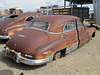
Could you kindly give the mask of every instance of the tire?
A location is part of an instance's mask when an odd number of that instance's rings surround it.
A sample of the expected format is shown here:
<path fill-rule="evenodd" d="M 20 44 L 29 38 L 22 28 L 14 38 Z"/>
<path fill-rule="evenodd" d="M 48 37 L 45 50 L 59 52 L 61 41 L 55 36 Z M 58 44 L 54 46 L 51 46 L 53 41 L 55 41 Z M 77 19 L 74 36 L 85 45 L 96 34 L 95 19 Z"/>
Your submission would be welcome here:
<path fill-rule="evenodd" d="M 59 51 L 55 53 L 54 56 L 54 60 L 60 59 L 61 57 L 61 52 Z"/>

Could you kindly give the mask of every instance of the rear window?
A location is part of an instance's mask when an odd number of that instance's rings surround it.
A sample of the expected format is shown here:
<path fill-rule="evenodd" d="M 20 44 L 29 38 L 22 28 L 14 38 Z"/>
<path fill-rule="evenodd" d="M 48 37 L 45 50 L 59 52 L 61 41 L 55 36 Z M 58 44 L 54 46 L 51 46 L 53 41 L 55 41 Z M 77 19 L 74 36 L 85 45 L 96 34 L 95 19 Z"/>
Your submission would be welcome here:
<path fill-rule="evenodd" d="M 43 21 L 34 21 L 30 23 L 29 23 L 27 27 L 30 28 L 36 28 L 44 30 L 48 30 L 48 28 L 50 24 L 50 23 Z"/>
<path fill-rule="evenodd" d="M 13 15 L 9 16 L 9 18 L 15 18 L 19 16 L 17 15 Z"/>

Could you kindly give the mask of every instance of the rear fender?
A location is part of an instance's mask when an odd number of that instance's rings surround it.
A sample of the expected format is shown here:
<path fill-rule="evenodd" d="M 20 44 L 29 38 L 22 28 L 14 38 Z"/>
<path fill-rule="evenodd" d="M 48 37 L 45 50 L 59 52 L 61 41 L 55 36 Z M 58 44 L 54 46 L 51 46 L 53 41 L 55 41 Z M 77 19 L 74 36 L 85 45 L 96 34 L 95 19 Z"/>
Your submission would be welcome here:
<path fill-rule="evenodd" d="M 17 25 L 19 26 L 15 26 L 7 28 L 5 33 L 6 35 L 11 37 L 15 34 L 21 30 L 25 28 L 26 25 Z"/>
<path fill-rule="evenodd" d="M 94 32 L 95 34 L 96 30 L 94 27 L 90 27 L 92 28 L 87 28 L 88 33 L 89 31 L 89 36 L 92 36 Z"/>
<path fill-rule="evenodd" d="M 34 57 L 34 59 L 44 59 L 49 57 L 53 57 L 54 53 L 61 50 L 66 47 L 66 40 L 63 38 L 59 38 L 61 39 L 58 39 L 54 41 L 49 43 L 42 47 L 38 49 L 32 54 Z"/>

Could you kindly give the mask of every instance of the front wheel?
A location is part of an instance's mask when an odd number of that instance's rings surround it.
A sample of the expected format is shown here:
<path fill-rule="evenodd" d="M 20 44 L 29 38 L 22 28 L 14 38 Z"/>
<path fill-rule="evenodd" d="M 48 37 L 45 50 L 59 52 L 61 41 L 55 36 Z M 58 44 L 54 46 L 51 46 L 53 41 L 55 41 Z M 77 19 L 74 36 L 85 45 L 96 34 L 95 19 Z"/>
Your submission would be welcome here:
<path fill-rule="evenodd" d="M 60 59 L 61 57 L 61 52 L 59 51 L 57 52 L 56 52 L 54 56 L 54 60 Z"/>

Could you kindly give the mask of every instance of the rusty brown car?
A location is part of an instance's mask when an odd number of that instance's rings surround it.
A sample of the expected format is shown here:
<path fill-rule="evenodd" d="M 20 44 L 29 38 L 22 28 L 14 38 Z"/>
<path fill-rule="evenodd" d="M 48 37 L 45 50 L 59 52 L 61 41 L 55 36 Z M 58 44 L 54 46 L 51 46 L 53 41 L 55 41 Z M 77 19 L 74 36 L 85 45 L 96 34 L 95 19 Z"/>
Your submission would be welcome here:
<path fill-rule="evenodd" d="M 36 18 L 30 23 L 26 26 L 26 28 L 19 32 L 14 35 L 6 44 L 6 45 L 3 50 L 4 50 L 5 56 L 9 57 L 13 59 L 18 63 L 22 63 L 30 65 L 38 65 L 46 63 L 52 61 L 54 59 L 58 59 L 63 55 L 67 54 L 82 46 L 89 41 L 91 37 L 95 37 L 95 33 L 96 29 L 94 28 L 88 28 L 82 23 L 80 18 L 74 16 L 64 15 L 52 15 L 48 16 L 44 16 L 37 18 Z"/>
<path fill-rule="evenodd" d="M 1 22 L 0 23 L 0 39 L 9 39 L 16 33 L 21 30 L 33 19 L 42 15 L 41 13 L 29 12 L 31 13 L 23 13 L 10 15 L 10 16 Z"/>

